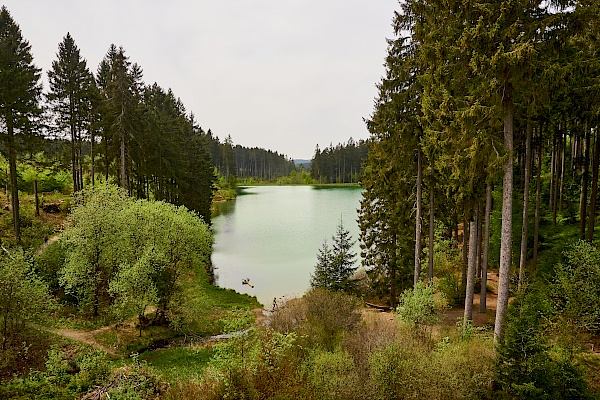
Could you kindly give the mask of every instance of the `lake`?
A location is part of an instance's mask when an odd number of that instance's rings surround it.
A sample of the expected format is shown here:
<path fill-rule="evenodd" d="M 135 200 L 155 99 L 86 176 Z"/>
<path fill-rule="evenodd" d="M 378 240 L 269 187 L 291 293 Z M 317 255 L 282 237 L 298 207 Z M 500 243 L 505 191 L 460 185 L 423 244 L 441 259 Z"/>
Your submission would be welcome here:
<path fill-rule="evenodd" d="M 274 299 L 297 297 L 303 295 L 309 287 L 310 276 L 313 272 L 319 249 L 325 239 L 329 245 L 341 218 L 345 228 L 350 231 L 354 240 L 358 266 L 360 249 L 358 243 L 359 231 L 357 220 L 362 188 L 317 188 L 310 186 L 258 186 L 243 188 L 236 200 L 219 205 L 219 215 L 213 218 L 215 241 L 212 258 L 216 271 L 218 285 L 255 296 L 267 308 L 271 307 Z M 244 278 L 249 278 L 254 288 L 241 284 Z"/>

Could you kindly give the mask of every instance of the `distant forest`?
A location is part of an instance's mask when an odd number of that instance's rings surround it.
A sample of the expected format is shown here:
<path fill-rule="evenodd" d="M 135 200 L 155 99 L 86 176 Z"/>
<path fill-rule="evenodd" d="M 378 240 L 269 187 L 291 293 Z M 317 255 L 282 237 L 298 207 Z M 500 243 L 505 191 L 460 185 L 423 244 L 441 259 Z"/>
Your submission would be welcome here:
<path fill-rule="evenodd" d="M 368 153 L 368 141 L 362 140 L 356 141 L 350 137 L 347 143 L 339 144 L 334 147 L 332 144 L 328 147 L 321 151 L 317 145 L 314 156 L 311 163 L 311 176 L 319 183 L 359 183 L 363 174 L 363 164 L 367 157 Z"/>
<path fill-rule="evenodd" d="M 244 147 L 240 145 L 234 145 L 229 134 L 222 143 L 209 129 L 206 136 L 209 143 L 212 163 L 213 167 L 216 167 L 220 174 L 226 177 L 232 175 L 239 179 L 252 178 L 261 181 L 270 181 L 280 177 L 288 175 L 292 171 L 296 169 L 293 160 L 286 157 L 286 156 L 273 151 L 255 147 L 251 148 Z"/>

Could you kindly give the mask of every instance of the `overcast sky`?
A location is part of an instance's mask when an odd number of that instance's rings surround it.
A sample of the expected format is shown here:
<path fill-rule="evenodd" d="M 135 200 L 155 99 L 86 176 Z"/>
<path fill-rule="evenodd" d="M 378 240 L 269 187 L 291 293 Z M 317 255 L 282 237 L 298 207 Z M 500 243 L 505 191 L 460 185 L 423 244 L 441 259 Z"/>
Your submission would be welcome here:
<path fill-rule="evenodd" d="M 46 73 L 55 59 L 59 43 L 69 31 L 94 74 L 111 43 L 124 47 L 131 62 L 140 64 L 144 71 L 144 83 L 151 84 L 156 82 L 165 89 L 171 88 L 206 131 L 209 127 L 221 140 L 230 134 L 235 144 L 271 149 L 292 158 L 312 158 L 317 143 L 321 148 L 346 141 L 350 137 L 361 140 L 369 136 L 362 118 L 370 116 L 377 91 L 375 86 L 384 72 L 383 64 L 387 46 L 386 39 L 393 36 L 391 24 L 398 0 L 114 0 L 92 1 L 70 0 L 2 0 L 32 46 L 35 63 Z"/>

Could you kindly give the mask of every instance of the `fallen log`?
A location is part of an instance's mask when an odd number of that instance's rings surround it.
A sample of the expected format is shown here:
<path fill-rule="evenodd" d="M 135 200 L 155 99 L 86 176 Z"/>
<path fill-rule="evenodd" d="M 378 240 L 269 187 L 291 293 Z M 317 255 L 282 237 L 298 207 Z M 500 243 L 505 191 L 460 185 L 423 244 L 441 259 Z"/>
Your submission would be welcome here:
<path fill-rule="evenodd" d="M 374 303 L 365 302 L 366 306 L 370 307 L 383 311 L 391 311 L 395 308 L 389 306 L 385 306 L 373 304 Z"/>

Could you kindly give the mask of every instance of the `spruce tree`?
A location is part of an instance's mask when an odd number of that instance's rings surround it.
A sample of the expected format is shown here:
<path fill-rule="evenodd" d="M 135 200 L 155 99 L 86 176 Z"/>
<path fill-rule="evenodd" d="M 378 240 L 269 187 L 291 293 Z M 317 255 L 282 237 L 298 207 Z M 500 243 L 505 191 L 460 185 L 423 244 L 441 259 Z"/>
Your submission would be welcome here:
<path fill-rule="evenodd" d="M 354 242 L 349 231 L 345 229 L 341 220 L 335 233 L 332 237 L 333 244 L 331 249 L 325 240 L 317 255 L 317 262 L 314 273 L 311 277 L 311 286 L 314 288 L 320 287 L 332 290 L 343 290 L 349 288 L 349 279 L 355 272 L 357 268 L 355 260 L 357 254 L 352 251 Z"/>
<path fill-rule="evenodd" d="M 20 29 L 13 19 L 6 7 L 2 6 L 0 10 L 0 127 L 4 144 L 8 153 L 13 221 L 14 230 L 16 241 L 20 242 L 19 202 L 18 195 L 16 161 L 17 157 L 15 135 L 32 135 L 32 125 L 40 110 L 38 105 L 41 91 L 40 78 L 41 70 L 34 65 L 30 44 L 23 37 Z"/>
<path fill-rule="evenodd" d="M 59 50 L 57 54 L 58 59 L 52 62 L 52 68 L 48 73 L 50 91 L 47 97 L 53 112 L 55 128 L 59 131 L 67 130 L 70 137 L 73 186 L 74 193 L 83 189 L 83 179 L 81 171 L 82 157 L 82 135 L 81 128 L 85 126 L 89 131 L 92 112 L 90 99 L 92 87 L 95 82 L 71 35 L 68 32 L 59 45 Z"/>

